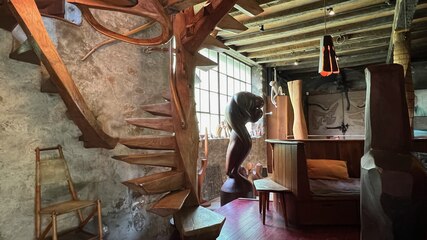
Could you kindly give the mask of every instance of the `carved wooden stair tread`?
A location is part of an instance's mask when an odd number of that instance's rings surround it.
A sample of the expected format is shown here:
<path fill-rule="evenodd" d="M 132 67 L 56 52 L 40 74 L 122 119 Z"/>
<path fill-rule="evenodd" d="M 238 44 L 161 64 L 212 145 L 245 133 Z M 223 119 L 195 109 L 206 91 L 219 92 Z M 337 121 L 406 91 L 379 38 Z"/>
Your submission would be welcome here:
<path fill-rule="evenodd" d="M 170 91 L 166 91 L 162 93 L 162 96 L 165 100 L 170 101 L 171 101 L 171 92 Z"/>
<path fill-rule="evenodd" d="M 171 132 L 175 131 L 174 130 L 173 120 L 172 117 L 158 117 L 154 118 L 132 118 L 126 119 L 126 122 L 133 125 L 140 127 L 148 128 L 153 129 L 166 131 Z"/>
<path fill-rule="evenodd" d="M 149 149 L 170 150 L 175 150 L 176 146 L 175 147 L 176 143 L 175 136 L 167 135 L 147 135 L 143 136 L 130 138 L 121 138 L 118 142 L 130 148 L 137 149 Z"/>
<path fill-rule="evenodd" d="M 176 153 L 174 152 L 159 152 L 157 153 L 149 153 L 143 154 L 129 155 L 125 155 L 113 156 L 114 159 L 126 162 L 130 164 L 146 165 L 157 166 L 172 167 L 176 167 Z"/>
<path fill-rule="evenodd" d="M 9 54 L 9 58 L 19 61 L 20 61 L 32 64 L 40 65 L 41 63 L 29 42 L 28 38 L 21 44 L 16 40 L 13 41 L 13 45 L 11 53 Z"/>
<path fill-rule="evenodd" d="M 164 217 L 171 215 L 179 211 L 182 207 L 191 190 L 189 189 L 188 189 L 180 191 L 172 192 L 165 196 L 152 206 L 148 211 Z"/>
<path fill-rule="evenodd" d="M 217 27 L 223 30 L 228 31 L 235 33 L 239 33 L 247 30 L 248 28 L 243 24 L 228 14 L 226 14 L 218 24 Z"/>
<path fill-rule="evenodd" d="M 175 224 L 178 230 L 185 239 L 214 239 L 219 236 L 222 227 L 225 221 L 225 217 L 217 213 L 203 207 L 199 206 L 193 207 L 186 207 L 182 209 L 174 215 Z"/>
<path fill-rule="evenodd" d="M 171 191 L 179 190 L 179 189 L 183 188 L 185 181 L 184 172 L 180 171 L 170 171 L 166 172 L 163 172 L 150 175 L 130 180 L 123 182 L 123 184 L 133 190 L 145 195 L 150 194 L 156 194 L 163 193 Z"/>
<path fill-rule="evenodd" d="M 207 71 L 208 71 L 213 68 L 219 65 L 217 63 L 206 57 L 198 53 L 196 53 L 195 56 L 195 62 L 197 67 L 202 70 Z"/>
<path fill-rule="evenodd" d="M 201 48 L 206 48 L 217 51 L 218 52 L 224 52 L 224 51 L 229 49 L 229 47 L 224 44 L 224 43 L 217 39 L 213 36 L 212 35 L 208 35 L 206 39 L 204 41 L 201 46 Z"/>
<path fill-rule="evenodd" d="M 143 105 L 142 108 L 143 110 L 150 113 L 154 115 L 161 116 L 172 116 L 171 104 L 170 102 L 166 102 L 164 103 L 153 104 Z"/>

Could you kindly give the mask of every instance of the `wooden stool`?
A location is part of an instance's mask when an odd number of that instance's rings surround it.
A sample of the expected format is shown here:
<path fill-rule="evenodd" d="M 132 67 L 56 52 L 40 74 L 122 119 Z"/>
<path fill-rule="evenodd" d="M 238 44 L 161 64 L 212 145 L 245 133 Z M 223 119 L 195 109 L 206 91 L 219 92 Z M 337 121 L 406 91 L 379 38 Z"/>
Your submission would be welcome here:
<path fill-rule="evenodd" d="M 261 179 L 257 180 L 254 181 L 254 185 L 259 194 L 259 210 L 262 215 L 263 221 L 263 225 L 265 225 L 265 218 L 266 212 L 269 208 L 269 196 L 270 192 L 272 192 L 278 194 L 278 197 L 279 201 L 283 202 L 283 210 L 285 222 L 285 225 L 288 226 L 288 222 L 287 217 L 285 199 L 285 193 L 290 191 L 289 189 L 277 183 L 270 179 L 266 178 L 265 179 Z"/>

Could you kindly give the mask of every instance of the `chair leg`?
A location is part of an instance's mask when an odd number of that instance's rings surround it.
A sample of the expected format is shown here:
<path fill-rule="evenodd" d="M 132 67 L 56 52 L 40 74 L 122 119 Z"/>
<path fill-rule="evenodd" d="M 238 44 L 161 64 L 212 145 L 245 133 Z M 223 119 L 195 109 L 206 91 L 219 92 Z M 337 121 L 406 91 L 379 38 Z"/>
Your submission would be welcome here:
<path fill-rule="evenodd" d="M 98 221 L 98 226 L 99 236 L 99 240 L 102 240 L 103 238 L 103 229 L 102 222 L 101 209 L 101 205 L 100 200 L 97 200 Z"/>
<path fill-rule="evenodd" d="M 52 225 L 53 223 L 52 231 L 53 229 L 52 236 L 52 240 L 57 240 L 57 225 L 56 212 L 53 212 L 52 215 Z"/>
<path fill-rule="evenodd" d="M 266 194 L 268 193 L 264 192 L 262 193 L 263 197 L 263 205 L 262 203 L 263 207 L 262 205 L 263 209 L 262 208 L 263 215 L 262 213 L 263 217 L 262 215 L 263 219 L 263 225 L 265 225 L 265 219 L 266 211 L 266 207 L 267 203 L 266 202 L 267 198 Z"/>

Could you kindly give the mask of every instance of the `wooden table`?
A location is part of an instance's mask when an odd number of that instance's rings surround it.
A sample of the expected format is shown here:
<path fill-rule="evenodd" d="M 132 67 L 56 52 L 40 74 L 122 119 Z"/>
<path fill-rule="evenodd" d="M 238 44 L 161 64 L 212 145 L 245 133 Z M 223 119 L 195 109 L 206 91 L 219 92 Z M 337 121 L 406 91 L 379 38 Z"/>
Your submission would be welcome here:
<path fill-rule="evenodd" d="M 255 189 L 258 191 L 259 195 L 259 212 L 262 213 L 263 223 L 265 226 L 265 220 L 266 210 L 268 210 L 269 206 L 269 196 L 270 192 L 277 194 L 278 194 L 278 200 L 282 205 L 283 203 L 283 213 L 285 221 L 285 225 L 288 226 L 288 222 L 287 217 L 285 199 L 285 193 L 290 191 L 289 189 L 279 184 L 268 178 L 264 178 L 264 179 L 255 180 L 254 183 Z"/>

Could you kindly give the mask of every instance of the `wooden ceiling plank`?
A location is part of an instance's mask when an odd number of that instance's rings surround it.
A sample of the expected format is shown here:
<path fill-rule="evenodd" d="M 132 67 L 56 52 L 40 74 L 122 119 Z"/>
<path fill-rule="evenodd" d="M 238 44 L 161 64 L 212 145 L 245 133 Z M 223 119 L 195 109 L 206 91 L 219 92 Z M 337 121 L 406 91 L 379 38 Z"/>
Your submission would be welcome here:
<path fill-rule="evenodd" d="M 262 13 L 252 19 L 247 18 L 248 21 L 253 21 L 253 19 L 258 19 L 264 16 L 265 21 L 252 24 L 236 16 L 236 19 L 245 24 L 249 29 L 244 33 L 246 34 L 259 32 L 259 26 L 263 25 L 265 30 L 274 29 L 286 26 L 293 25 L 303 22 L 309 21 L 313 19 L 320 19 L 319 22 L 323 22 L 324 13 L 323 8 L 323 2 L 319 1 L 317 4 L 312 2 L 298 8 L 289 8 L 284 11 L 278 12 L 276 17 L 272 15 L 266 16 L 266 12 L 270 11 L 268 8 Z M 346 12 L 348 13 L 355 10 L 378 5 L 385 5 L 384 1 L 374 0 L 376 1 L 340 1 L 328 1 L 328 6 L 333 6 L 336 13 L 338 14 Z M 237 36 L 224 32 L 220 32 L 219 35 L 224 39 L 229 39 L 234 38 Z"/>
<path fill-rule="evenodd" d="M 297 35 L 295 35 L 277 39 L 271 41 L 267 41 L 251 44 L 245 45 L 241 47 L 236 48 L 237 51 L 242 52 L 253 52 L 257 51 L 266 50 L 275 47 L 279 47 L 289 45 L 289 41 L 301 41 L 302 38 L 308 41 L 308 39 L 312 40 L 318 38 L 324 34 L 324 30 L 319 30 L 311 32 Z M 380 27 L 386 27 L 391 25 L 391 21 L 394 16 L 385 16 L 377 19 L 360 22 L 356 24 L 350 24 L 327 29 L 330 35 L 341 35 L 350 33 L 358 31 L 368 31 L 373 28 Z"/>
<path fill-rule="evenodd" d="M 392 26 L 392 30 L 391 37 L 395 31 L 400 31 L 406 29 L 410 29 L 410 28 L 416 8 L 418 1 L 419 0 L 397 0 L 395 8 L 395 12 Z M 390 64 L 393 60 L 393 51 L 394 47 L 393 42 L 393 36 L 391 40 L 390 42 L 386 62 Z"/>
<path fill-rule="evenodd" d="M 323 21 L 323 17 L 319 18 L 315 18 L 308 21 L 273 29 L 267 29 L 263 32 L 256 32 L 247 34 L 243 33 L 229 40 L 225 39 L 225 45 L 234 45 L 238 46 L 264 41 L 271 40 L 295 34 L 299 34 L 314 31 L 325 30 L 325 25 Z M 332 18 L 328 19 L 326 31 L 330 28 L 335 28 L 339 26 L 365 21 L 385 16 L 393 15 L 393 8 L 382 4 L 368 9 L 361 9 L 350 12 L 345 12 L 338 14 Z"/>
<path fill-rule="evenodd" d="M 253 59 L 258 58 L 262 58 L 269 57 L 280 54 L 285 54 L 294 51 L 294 52 L 302 50 L 313 47 L 319 47 L 319 43 L 320 39 L 318 38 L 313 40 L 306 42 L 291 44 L 289 45 L 262 51 L 248 53 L 246 56 Z M 387 28 L 383 28 L 371 31 L 365 31 L 358 33 L 354 33 L 346 35 L 342 35 L 345 39 L 343 44 L 348 44 L 354 42 L 363 41 L 364 39 L 368 39 L 372 40 L 387 37 L 389 37 L 391 27 Z M 337 35 L 334 39 L 334 43 L 338 42 L 337 41 Z"/>
<path fill-rule="evenodd" d="M 341 57 L 346 54 L 351 53 L 366 52 L 373 51 L 387 47 L 390 39 L 390 36 L 380 39 L 370 40 L 347 44 L 339 45 L 336 44 L 335 47 L 336 54 Z M 290 61 L 301 60 L 309 58 L 318 58 L 319 54 L 319 47 L 318 47 L 311 50 L 296 52 L 288 54 L 279 55 L 272 57 L 256 59 L 255 61 L 260 64 L 281 61 Z"/>
<path fill-rule="evenodd" d="M 259 3 L 254 0 L 238 0 L 236 5 L 234 7 L 240 11 L 241 12 L 249 16 L 253 17 L 263 12 L 264 10 L 259 5 Z"/>

